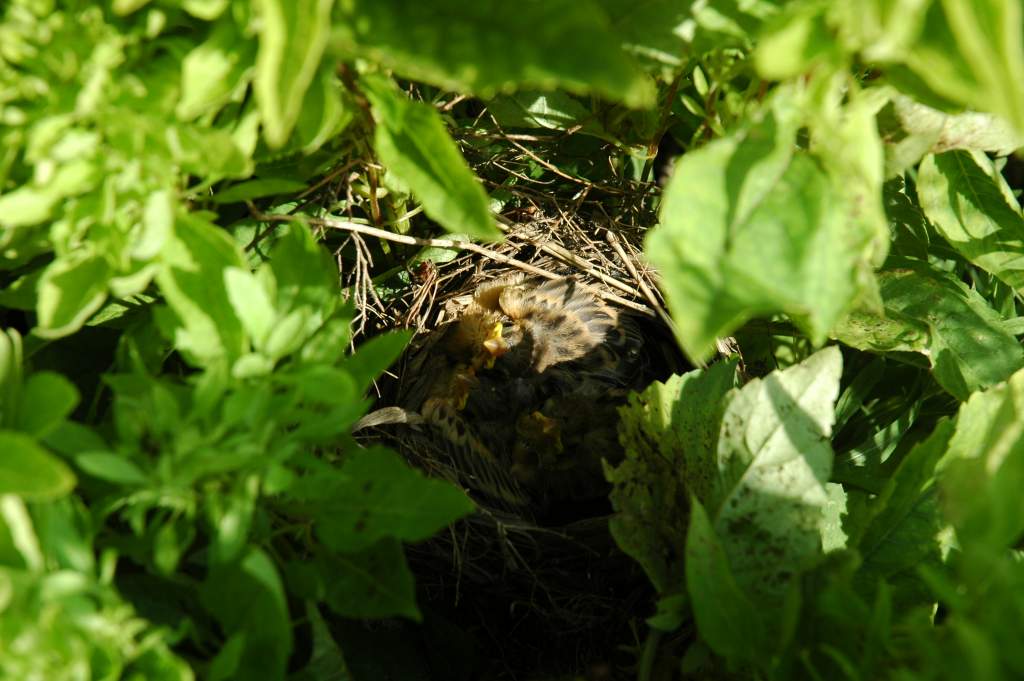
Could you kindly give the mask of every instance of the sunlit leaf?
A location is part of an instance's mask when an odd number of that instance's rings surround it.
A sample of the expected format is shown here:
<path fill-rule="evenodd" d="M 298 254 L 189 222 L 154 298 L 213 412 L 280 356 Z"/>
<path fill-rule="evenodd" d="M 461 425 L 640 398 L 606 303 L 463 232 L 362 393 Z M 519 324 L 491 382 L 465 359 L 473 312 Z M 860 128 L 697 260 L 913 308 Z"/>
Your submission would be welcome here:
<path fill-rule="evenodd" d="M 483 240 L 498 240 L 501 235 L 490 213 L 487 196 L 446 130 L 437 111 L 424 104 L 411 101 L 383 79 L 368 80 L 368 90 L 378 121 L 375 138 L 375 147 L 383 163 L 410 188 L 428 215 L 451 232 L 466 233 Z"/>
<path fill-rule="evenodd" d="M 15 494 L 34 501 L 44 501 L 64 496 L 75 486 L 76 479 L 70 469 L 59 459 L 45 450 L 32 438 L 26 434 L 7 430 L 0 430 L 0 494 Z"/>

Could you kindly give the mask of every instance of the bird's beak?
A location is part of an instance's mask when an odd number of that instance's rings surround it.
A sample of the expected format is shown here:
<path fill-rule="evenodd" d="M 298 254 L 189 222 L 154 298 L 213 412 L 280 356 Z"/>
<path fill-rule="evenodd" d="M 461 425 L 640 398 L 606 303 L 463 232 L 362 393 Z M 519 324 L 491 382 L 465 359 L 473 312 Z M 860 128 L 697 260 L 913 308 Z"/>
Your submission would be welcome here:
<path fill-rule="evenodd" d="M 509 346 L 502 336 L 503 326 L 501 322 L 497 322 L 483 342 L 483 346 L 489 356 L 486 361 L 486 368 L 492 368 L 497 358 L 503 355 L 509 350 Z"/>

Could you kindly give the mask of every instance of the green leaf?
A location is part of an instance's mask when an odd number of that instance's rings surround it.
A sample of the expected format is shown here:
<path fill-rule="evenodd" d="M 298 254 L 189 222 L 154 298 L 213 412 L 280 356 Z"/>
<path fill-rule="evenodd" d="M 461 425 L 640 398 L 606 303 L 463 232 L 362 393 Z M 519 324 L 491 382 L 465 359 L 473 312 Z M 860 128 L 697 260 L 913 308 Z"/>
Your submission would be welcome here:
<path fill-rule="evenodd" d="M 420 622 L 421 615 L 417 607 L 413 577 L 406 563 L 400 542 L 385 538 L 356 553 L 336 554 L 323 558 L 319 563 L 326 585 L 326 601 L 333 611 L 345 617 L 362 618 L 377 618 L 401 616 Z"/>
<path fill-rule="evenodd" d="M 193 48 L 182 60 L 181 81 L 181 98 L 176 107 L 176 114 L 180 119 L 189 121 L 205 113 L 218 111 L 240 88 L 245 88 L 252 76 L 253 63 L 256 53 L 256 47 L 254 42 L 240 35 L 232 18 L 224 18 L 217 23 L 206 40 Z"/>
<path fill-rule="evenodd" d="M 999 278 L 1019 292 L 1024 291 L 1024 218 L 1016 201 L 987 157 L 979 152 L 952 151 L 925 158 L 919 170 L 917 190 L 922 209 L 944 238 L 968 260 Z"/>
<path fill-rule="evenodd" d="M 139 260 L 148 260 L 154 257 L 160 252 L 173 229 L 175 209 L 175 197 L 167 190 L 153 192 L 146 200 L 143 217 L 141 234 L 131 250 L 132 257 Z"/>
<path fill-rule="evenodd" d="M 962 401 L 974 391 L 999 383 L 1024 365 L 1024 350 L 1013 336 L 1007 331 L 1001 318 L 976 291 L 970 289 L 961 282 L 936 270 L 915 266 L 908 262 L 908 268 L 881 272 L 878 277 L 886 316 L 905 325 L 909 336 L 919 336 L 923 327 L 928 329 L 929 339 L 927 348 L 919 350 L 929 358 L 936 379 L 943 388 Z"/>
<path fill-rule="evenodd" d="M 819 344 L 861 291 L 863 274 L 870 265 L 868 249 L 875 236 L 872 229 L 855 221 L 856 207 L 810 155 L 793 151 L 795 129 L 785 113 L 776 113 L 745 131 L 683 155 L 665 192 L 660 225 L 648 234 L 644 251 L 658 268 L 682 347 L 693 358 L 705 357 L 717 337 L 731 332 L 751 317 L 784 311 Z"/>
<path fill-rule="evenodd" d="M 761 35 L 754 55 L 757 71 L 763 78 L 777 80 L 792 78 L 812 69 L 818 62 L 839 57 L 834 33 L 826 23 L 823 5 L 818 3 L 793 3 L 786 11 L 772 20 Z"/>
<path fill-rule="evenodd" d="M 704 507 L 697 499 L 693 499 L 686 542 L 685 577 L 700 637 L 717 653 L 726 658 L 741 661 L 755 662 L 766 653 L 767 633 L 764 629 L 761 618 L 753 603 L 739 586 L 731 571 L 727 552 L 715 531 Z"/>
<path fill-rule="evenodd" d="M 212 198 L 213 202 L 219 204 L 233 203 L 258 198 L 283 194 L 290 194 L 299 192 L 307 188 L 306 183 L 285 178 L 260 178 L 239 183 L 215 194 Z"/>
<path fill-rule="evenodd" d="M 227 294 L 236 315 L 241 321 L 246 331 L 252 337 L 254 346 L 261 347 L 273 329 L 277 317 L 274 304 L 260 280 L 246 269 L 232 267 L 224 268 L 223 275 Z"/>
<path fill-rule="evenodd" d="M 723 417 L 717 454 L 719 478 L 708 507 L 714 529 L 723 544 L 734 578 L 755 601 L 766 606 L 778 606 L 794 573 L 821 555 L 830 497 L 825 487 L 831 473 L 833 454 L 829 442 L 843 361 L 837 346 L 822 350 L 801 363 L 750 382 L 731 396 Z"/>
<path fill-rule="evenodd" d="M 330 17 L 333 0 L 259 0 L 256 6 L 260 14 L 259 29 L 259 46 L 257 55 L 254 88 L 263 124 L 264 136 L 269 146 L 280 147 L 287 142 L 302 109 L 304 96 L 312 82 L 325 48 L 331 24 Z"/>
<path fill-rule="evenodd" d="M 1024 422 L 1021 418 L 1021 406 L 1024 402 L 1024 371 L 1018 371 L 1004 383 L 974 395 L 961 406 L 947 454 L 940 464 L 940 482 L 943 508 L 956 527 L 958 539 L 968 548 L 973 543 L 997 549 L 1003 549 L 1013 545 L 1024 532 L 1024 497 L 1019 493 L 1024 487 Z"/>
<path fill-rule="evenodd" d="M 857 574 L 862 583 L 873 584 L 883 579 L 890 584 L 919 582 L 918 567 L 927 563 L 938 564 L 939 548 L 937 536 L 940 529 L 939 509 L 935 497 L 934 477 L 936 464 L 945 452 L 953 432 L 953 421 L 942 419 L 927 439 L 915 446 L 903 459 L 887 481 L 881 493 L 871 500 L 868 512 L 871 516 L 856 543 L 864 561 Z M 928 592 L 921 586 L 916 586 L 913 594 L 903 588 L 903 599 L 914 598 L 919 601 Z"/>
<path fill-rule="evenodd" d="M 597 4 L 608 14 L 613 31 L 622 43 L 624 49 L 638 58 L 669 67 L 681 67 L 690 47 L 686 38 L 688 28 L 694 21 L 690 10 L 694 0 L 650 0 L 640 3 L 629 0 L 598 0 Z"/>
<path fill-rule="evenodd" d="M 141 486 L 149 483 L 149 477 L 130 459 L 126 455 L 109 452 L 97 451 L 79 454 L 74 456 L 74 462 L 84 472 L 96 478 L 119 484 L 131 486 Z"/>
<path fill-rule="evenodd" d="M 339 21 L 331 38 L 337 47 L 378 62 L 408 78 L 425 81 L 449 90 L 468 91 L 486 98 L 518 86 L 546 90 L 561 88 L 577 93 L 593 92 L 634 107 L 651 106 L 654 102 L 654 87 L 632 60 L 618 48 L 619 42 L 602 11 L 588 0 L 553 0 L 548 2 L 512 4 L 498 0 L 485 0 L 471 5 L 453 0 L 437 0 L 428 5 L 412 0 L 346 0 L 340 3 Z"/>
<path fill-rule="evenodd" d="M 333 65 L 328 62 L 321 66 L 309 90 L 296 124 L 295 135 L 298 143 L 305 154 L 311 154 L 340 133 L 354 117 L 352 106 L 347 105 Z"/>
<path fill-rule="evenodd" d="M 487 196 L 448 133 L 437 111 L 425 104 L 411 101 L 386 80 L 377 78 L 363 80 L 378 120 L 375 136 L 375 148 L 381 160 L 413 193 L 422 204 L 426 214 L 451 232 L 468 234 L 481 240 L 496 241 L 502 237 L 490 213 Z"/>
<path fill-rule="evenodd" d="M 242 680 L 282 679 L 285 675 L 287 660 L 292 648 L 292 630 L 284 591 L 276 567 L 267 555 L 257 549 L 251 549 L 239 563 L 221 566 L 213 566 L 200 591 L 200 599 L 207 611 L 213 615 L 226 633 L 244 635 L 244 649 L 238 661 L 238 666 L 231 678 Z"/>
<path fill-rule="evenodd" d="M 59 426 L 77 405 L 80 398 L 77 388 L 61 374 L 46 371 L 32 373 L 25 382 L 22 391 L 16 427 L 22 431 L 37 438 L 43 437 Z"/>
<path fill-rule="evenodd" d="M 245 338 L 241 323 L 236 315 L 223 282 L 223 273 L 228 268 L 244 268 L 243 259 L 229 236 L 201 218 L 190 214 L 178 217 L 173 235 L 169 238 L 161 255 L 161 269 L 156 276 L 157 283 L 180 323 L 174 331 L 174 345 L 195 363 L 208 365 L 221 360 L 234 360 L 245 351 Z"/>
<path fill-rule="evenodd" d="M 337 473 L 328 477 L 297 484 L 293 490 L 299 497 L 317 500 L 317 534 L 326 545 L 336 550 L 346 552 L 359 551 L 387 536 L 413 542 L 425 539 L 450 523 L 473 510 L 473 504 L 463 492 L 446 482 L 429 479 L 410 467 L 394 452 L 380 448 L 354 451 Z"/>
<path fill-rule="evenodd" d="M 47 501 L 64 496 L 74 488 L 76 481 L 74 474 L 63 462 L 45 450 L 28 435 L 8 430 L 0 430 L 0 494 L 15 494 L 32 501 Z"/>
<path fill-rule="evenodd" d="M 109 263 L 104 256 L 91 253 L 89 249 L 82 249 L 65 257 L 59 258 L 46 267 L 39 282 L 37 310 L 39 327 L 34 332 L 45 338 L 56 338 L 68 335 L 78 330 L 92 314 L 100 308 L 107 296 L 107 285 L 112 273 Z"/>
<path fill-rule="evenodd" d="M 510 95 L 499 95 L 488 102 L 488 109 L 504 127 L 539 128 L 557 130 L 565 130 L 576 128 L 580 132 L 615 141 L 612 136 L 604 129 L 594 112 L 571 96 L 563 92 L 542 93 L 526 91 Z"/>
<path fill-rule="evenodd" d="M 610 497 L 616 513 L 608 523 L 617 545 L 643 566 L 659 594 L 671 593 L 682 588 L 682 555 L 690 495 L 706 501 L 717 474 L 715 452 L 726 392 L 733 387 L 735 362 L 722 362 L 707 369 L 669 378 L 665 383 L 655 382 L 641 393 L 630 397 L 629 404 L 621 409 L 620 436 L 627 458 L 616 469 L 606 468 L 606 475 L 614 487 Z"/>

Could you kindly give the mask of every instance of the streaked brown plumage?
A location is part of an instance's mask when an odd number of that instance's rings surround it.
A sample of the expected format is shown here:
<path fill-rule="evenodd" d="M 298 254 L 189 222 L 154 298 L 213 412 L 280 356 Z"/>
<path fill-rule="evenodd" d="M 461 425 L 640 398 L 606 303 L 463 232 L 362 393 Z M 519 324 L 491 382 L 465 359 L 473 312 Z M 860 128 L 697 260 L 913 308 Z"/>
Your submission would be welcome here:
<path fill-rule="evenodd" d="M 413 357 L 404 375 L 413 378 L 402 392 L 400 406 L 419 414 L 460 467 L 468 469 L 477 483 L 486 480 L 483 494 L 517 505 L 551 495 L 570 498 L 605 493 L 600 459 L 621 457 L 616 431 L 617 407 L 629 390 L 643 387 L 643 337 L 633 317 L 606 305 L 574 279 L 538 280 L 514 274 L 479 286 L 460 318 L 432 332 Z"/>

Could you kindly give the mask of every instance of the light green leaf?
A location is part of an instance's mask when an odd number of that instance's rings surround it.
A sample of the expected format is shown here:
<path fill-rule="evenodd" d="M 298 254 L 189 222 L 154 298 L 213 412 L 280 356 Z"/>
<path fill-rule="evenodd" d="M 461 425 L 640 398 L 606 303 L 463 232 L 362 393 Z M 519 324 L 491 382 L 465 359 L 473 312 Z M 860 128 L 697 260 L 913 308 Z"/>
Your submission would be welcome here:
<path fill-rule="evenodd" d="M 1021 416 L 1024 399 L 1024 371 L 1018 371 L 1006 382 L 981 393 L 977 393 L 961 406 L 947 454 L 939 464 L 942 507 L 957 529 L 957 537 L 965 545 L 982 545 L 995 549 L 1004 549 L 1014 545 L 1024 531 L 1024 496 L 1019 491 L 1024 488 L 1024 421 Z"/>
<path fill-rule="evenodd" d="M 255 347 L 260 348 L 274 328 L 277 317 L 274 304 L 265 288 L 256 276 L 244 268 L 228 267 L 222 271 L 227 294 L 235 313 L 252 339 Z"/>
<path fill-rule="evenodd" d="M 143 486 L 149 481 L 149 477 L 130 459 L 126 455 L 110 452 L 96 451 L 79 454 L 73 457 L 75 464 L 84 472 L 96 478 L 119 484 L 131 486 Z"/>
<path fill-rule="evenodd" d="M 193 48 L 182 60 L 181 87 L 182 94 L 176 108 L 176 114 L 180 119 L 188 121 L 208 112 L 215 112 L 228 101 L 237 90 L 245 87 L 252 76 L 253 63 L 256 52 L 255 43 L 239 34 L 233 18 L 227 17 L 216 24 L 207 40 Z"/>
<path fill-rule="evenodd" d="M 411 79 L 425 81 L 449 90 L 466 91 L 488 98 L 519 86 L 547 90 L 561 88 L 578 93 L 594 92 L 634 107 L 651 106 L 654 102 L 654 87 L 630 58 L 617 48 L 621 41 L 613 33 L 603 12 L 588 0 L 552 0 L 548 2 L 511 4 L 500 0 L 486 0 L 469 4 L 455 0 L 439 0 L 426 4 L 413 0 L 346 0 L 340 3 L 339 20 L 331 39 L 337 47 L 378 62 Z"/>
<path fill-rule="evenodd" d="M 834 34 L 826 22 L 824 8 L 821 3 L 793 3 L 783 14 L 774 18 L 768 25 L 760 37 L 754 54 L 757 71 L 764 79 L 785 80 L 810 70 L 819 62 L 831 59 L 836 61 L 840 59 Z"/>
<path fill-rule="evenodd" d="M 131 255 L 138 260 L 148 260 L 156 256 L 163 247 L 173 228 L 175 213 L 175 205 L 176 201 L 169 190 L 160 190 L 153 193 L 146 199 L 143 216 L 141 233 L 131 248 Z"/>
<path fill-rule="evenodd" d="M 789 368 L 752 381 L 734 393 L 725 410 L 718 447 L 719 478 L 708 509 L 715 532 L 721 540 L 737 583 L 762 606 L 778 606 L 794 573 L 821 555 L 829 496 L 825 486 L 832 470 L 833 454 L 829 443 L 843 359 L 834 345 Z"/>
<path fill-rule="evenodd" d="M 242 561 L 221 566 L 213 565 L 200 591 L 200 599 L 207 611 L 213 615 L 226 633 L 244 635 L 244 649 L 232 678 L 242 681 L 284 678 L 288 657 L 292 648 L 292 630 L 284 590 L 274 562 L 259 549 L 250 549 Z"/>
<path fill-rule="evenodd" d="M 76 479 L 71 470 L 60 460 L 45 450 L 31 437 L 25 434 L 8 430 L 0 430 L 0 495 L 13 494 L 21 496 L 31 501 L 47 501 L 64 496 L 74 488 Z"/>
<path fill-rule="evenodd" d="M 686 541 L 685 575 L 699 634 L 704 641 L 721 656 L 731 659 L 753 662 L 766 653 L 767 633 L 764 629 L 758 610 L 740 587 L 732 573 L 727 552 L 715 531 L 704 507 L 698 500 L 693 499 Z"/>
<path fill-rule="evenodd" d="M 979 152 L 952 151 L 925 158 L 920 167 L 917 188 L 921 206 L 928 218 L 948 242 L 967 259 L 999 278 L 1019 292 L 1024 292 L 1024 217 L 1001 177 L 986 156 Z"/>
<path fill-rule="evenodd" d="M 307 94 L 296 124 L 295 135 L 304 153 L 309 154 L 314 152 L 343 130 L 354 117 L 354 113 L 343 98 L 342 87 L 336 75 L 334 66 L 327 61 L 319 70 Z"/>
<path fill-rule="evenodd" d="M 489 209 L 487 196 L 448 133 L 437 111 L 425 104 L 411 101 L 386 80 L 375 78 L 364 81 L 378 121 L 375 137 L 375 148 L 381 160 L 413 193 L 422 204 L 426 214 L 451 232 L 466 233 L 482 240 L 498 240 L 501 236 Z"/>
<path fill-rule="evenodd" d="M 183 215 L 178 218 L 173 235 L 168 240 L 160 257 L 162 267 L 155 279 L 180 323 L 174 331 L 176 347 L 193 361 L 203 365 L 208 365 L 222 359 L 233 360 L 245 352 L 245 337 L 241 323 L 236 315 L 223 282 L 223 271 L 229 267 L 244 268 L 244 262 L 234 243 L 227 234 L 195 215 Z"/>
<path fill-rule="evenodd" d="M 305 94 L 312 82 L 326 45 L 331 24 L 330 19 L 333 0 L 259 0 L 257 7 L 260 14 L 259 47 L 256 60 L 255 93 L 263 123 L 264 135 L 269 147 L 279 147 L 287 142 L 301 111 Z"/>
<path fill-rule="evenodd" d="M 47 266 L 39 282 L 37 310 L 39 325 L 35 333 L 45 338 L 55 338 L 68 335 L 78 330 L 92 314 L 100 308 L 107 296 L 107 285 L 112 273 L 108 260 L 83 248 L 65 257 L 59 258 Z"/>
<path fill-rule="evenodd" d="M 416 601 L 413 576 L 407 566 L 400 542 L 385 538 L 358 552 L 332 555 L 319 562 L 326 581 L 326 601 L 333 611 L 345 617 L 358 618 L 377 618 L 401 616 L 420 622 L 421 617 Z"/>
<path fill-rule="evenodd" d="M 380 448 L 353 451 L 335 476 L 323 481 L 317 488 L 309 487 L 303 490 L 299 482 L 293 490 L 298 495 L 312 495 L 318 502 L 317 534 L 325 544 L 335 550 L 347 552 L 363 550 L 386 536 L 413 542 L 426 539 L 448 524 L 473 510 L 474 506 L 462 491 L 446 482 L 429 479 L 410 467 L 394 452 Z"/>
<path fill-rule="evenodd" d="M 594 112 L 566 93 L 557 91 L 548 93 L 526 91 L 508 95 L 499 95 L 488 102 L 488 109 L 503 126 L 514 128 L 518 127 L 563 130 L 575 128 L 580 132 L 607 139 L 613 139 L 604 129 Z"/>
<path fill-rule="evenodd" d="M 610 497 L 616 514 L 608 523 L 618 545 L 642 565 L 660 595 L 682 589 L 682 555 L 690 495 L 706 501 L 717 476 L 715 452 L 724 404 L 723 398 L 734 382 L 735 362 L 721 362 L 707 369 L 669 378 L 665 383 L 655 382 L 641 393 L 630 397 L 629 404 L 621 409 L 620 436 L 627 458 L 616 469 L 606 468 L 606 475 L 614 487 Z"/>
<path fill-rule="evenodd" d="M 49 218 L 62 197 L 44 188 L 38 188 L 26 185 L 0 195 L 0 224 L 5 228 L 14 228 L 37 224 Z"/>
<path fill-rule="evenodd" d="M 683 155 L 665 192 L 660 226 L 648 233 L 644 252 L 658 268 L 682 346 L 691 357 L 705 357 L 717 337 L 727 334 L 752 317 L 784 311 L 819 344 L 862 290 L 871 255 L 868 248 L 876 236 L 874 226 L 857 222 L 858 207 L 810 155 L 793 151 L 795 130 L 785 114 L 771 116 L 747 130 Z"/>
<path fill-rule="evenodd" d="M 42 438 L 56 428 L 71 412 L 78 403 L 80 398 L 77 388 L 65 376 L 52 372 L 44 371 L 30 374 L 23 387 L 18 411 L 17 428 L 22 431 L 37 438 Z"/>

